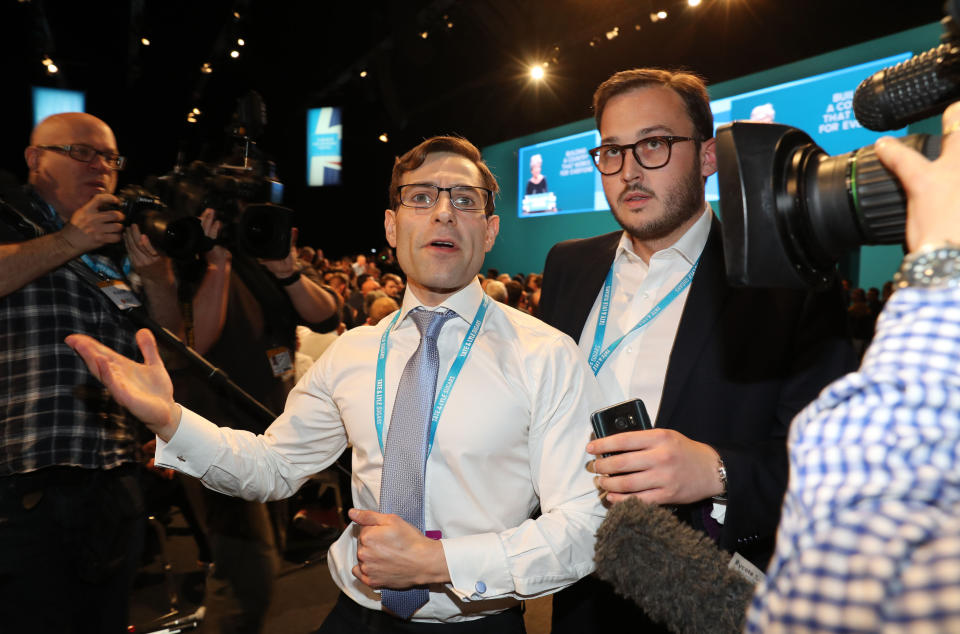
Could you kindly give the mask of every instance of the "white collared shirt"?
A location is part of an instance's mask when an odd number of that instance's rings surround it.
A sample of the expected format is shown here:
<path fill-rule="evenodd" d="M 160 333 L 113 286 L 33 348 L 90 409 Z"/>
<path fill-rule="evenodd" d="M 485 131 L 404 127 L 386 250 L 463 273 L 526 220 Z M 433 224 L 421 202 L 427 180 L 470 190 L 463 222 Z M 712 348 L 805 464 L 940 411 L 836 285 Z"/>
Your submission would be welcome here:
<path fill-rule="evenodd" d="M 426 470 L 425 529 L 442 531 L 442 545 L 453 583 L 431 586 L 430 601 L 414 615 L 414 620 L 459 621 L 499 611 L 523 600 L 556 591 L 592 571 L 594 535 L 605 513 L 585 464 L 591 459 L 584 451 L 590 436 L 589 414 L 601 404 L 600 389 L 571 338 L 525 314 L 492 301 L 476 341 L 443 410 Z M 262 436 L 217 427 L 185 409 L 178 430 L 168 445 L 158 440 L 157 462 L 200 478 L 209 487 L 250 499 L 275 499 L 291 496 L 308 477 L 331 464 L 348 443 L 353 447 L 352 495 L 356 508 L 378 510 L 382 459 L 374 422 L 374 391 L 376 360 L 381 336 L 393 319 L 387 316 L 377 325 L 352 329 L 336 340 L 290 393 L 284 412 Z M 385 422 L 382 438 L 386 439 L 397 386 L 405 364 L 420 342 L 418 330 L 406 314 L 421 303 L 409 289 L 390 338 L 385 371 Z M 476 280 L 441 304 L 459 315 L 445 323 L 439 337 L 439 390 L 484 295 Z M 356 525 L 351 525 L 331 548 L 328 561 L 334 581 L 351 599 L 368 608 L 380 609 L 379 594 L 355 578 L 351 571 L 356 562 Z M 543 513 L 536 521 L 528 519 L 539 503 Z"/>
<path fill-rule="evenodd" d="M 648 265 L 635 253 L 629 234 L 623 232 L 613 263 L 613 281 L 608 320 L 603 343 L 604 348 L 631 329 L 673 289 L 689 271 L 702 252 L 708 237 L 713 213 L 708 204 L 702 215 L 678 241 L 669 247 L 653 254 Z M 602 366 L 597 376 L 607 405 L 635 398 L 642 399 L 652 422 L 656 422 L 663 390 L 666 370 L 690 286 L 687 286 L 664 310 L 645 326 L 625 337 Z M 601 301 L 602 290 L 596 298 L 579 339 L 579 347 L 588 358 L 594 341 Z"/>
<path fill-rule="evenodd" d="M 714 210 L 707 203 L 703 214 L 673 245 L 653 254 L 648 265 L 635 253 L 629 234 L 623 232 L 613 263 L 613 281 L 608 320 L 602 349 L 630 330 L 682 280 L 702 253 L 708 238 Z M 691 286 L 689 285 L 648 324 L 625 337 L 608 358 L 597 375 L 607 406 L 639 397 L 644 403 L 652 424 L 656 425 L 668 365 L 682 314 Z M 579 346 L 588 359 L 594 340 L 603 290 L 596 298 L 579 339 Z M 714 503 L 711 516 L 721 524 L 725 521 L 726 505 Z"/>

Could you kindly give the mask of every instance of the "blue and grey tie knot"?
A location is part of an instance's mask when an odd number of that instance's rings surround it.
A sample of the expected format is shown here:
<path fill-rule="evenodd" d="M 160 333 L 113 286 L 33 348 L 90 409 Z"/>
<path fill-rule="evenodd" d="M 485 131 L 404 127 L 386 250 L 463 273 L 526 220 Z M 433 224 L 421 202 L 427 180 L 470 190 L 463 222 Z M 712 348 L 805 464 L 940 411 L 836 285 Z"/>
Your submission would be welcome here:
<path fill-rule="evenodd" d="M 443 324 L 449 319 L 456 316 L 456 312 L 451 310 L 442 311 L 429 311 L 419 307 L 414 309 L 410 312 L 410 316 L 417 327 L 422 339 L 429 339 L 436 342 Z"/>

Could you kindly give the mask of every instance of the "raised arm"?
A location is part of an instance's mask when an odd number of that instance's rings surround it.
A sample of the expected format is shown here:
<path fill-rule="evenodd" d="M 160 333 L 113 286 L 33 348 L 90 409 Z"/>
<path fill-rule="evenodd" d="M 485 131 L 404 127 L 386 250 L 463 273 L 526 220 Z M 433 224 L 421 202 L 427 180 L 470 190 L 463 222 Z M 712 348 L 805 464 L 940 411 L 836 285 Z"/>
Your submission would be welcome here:
<path fill-rule="evenodd" d="M 103 193 L 95 196 L 76 211 L 60 231 L 22 242 L 0 244 L 0 270 L 4 271 L 0 279 L 0 297 L 6 296 L 45 274 L 73 259 L 106 244 L 120 242 L 122 233 L 123 214 L 116 210 L 101 210 L 101 207 L 117 203 L 117 198 L 110 194 Z"/>

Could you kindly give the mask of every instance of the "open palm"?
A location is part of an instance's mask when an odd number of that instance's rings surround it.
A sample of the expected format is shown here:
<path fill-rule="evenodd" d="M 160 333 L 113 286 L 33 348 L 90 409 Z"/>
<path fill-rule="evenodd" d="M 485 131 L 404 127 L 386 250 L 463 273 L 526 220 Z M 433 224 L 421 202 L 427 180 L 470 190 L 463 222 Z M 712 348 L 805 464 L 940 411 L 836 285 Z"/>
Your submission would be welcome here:
<path fill-rule="evenodd" d="M 141 363 L 135 362 L 109 348 L 91 337 L 79 334 L 69 335 L 64 341 L 81 356 L 91 373 L 106 386 L 114 399 L 147 425 L 149 429 L 165 440 L 169 440 L 178 425 L 179 419 L 179 408 L 174 401 L 172 383 L 160 357 L 155 339 L 149 330 L 141 329 L 136 334 L 136 339 L 145 361 Z"/>

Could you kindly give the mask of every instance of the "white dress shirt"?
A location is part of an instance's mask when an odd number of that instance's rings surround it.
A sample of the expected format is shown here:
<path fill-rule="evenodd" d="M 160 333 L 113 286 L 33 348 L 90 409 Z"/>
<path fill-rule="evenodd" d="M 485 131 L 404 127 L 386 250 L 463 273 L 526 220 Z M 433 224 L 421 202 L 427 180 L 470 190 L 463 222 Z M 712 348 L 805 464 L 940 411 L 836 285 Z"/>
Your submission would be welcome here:
<path fill-rule="evenodd" d="M 703 214 L 673 245 L 653 254 L 648 265 L 634 250 L 629 234 L 623 233 L 613 261 L 613 282 L 607 323 L 602 350 L 631 329 L 661 301 L 687 274 L 700 256 L 707 242 L 714 212 L 707 204 Z M 690 284 L 649 323 L 625 337 L 607 359 L 597 375 L 607 406 L 635 398 L 643 400 L 651 421 L 655 426 L 664 387 L 665 376 L 679 324 L 690 289 Z M 580 349 L 589 358 L 594 341 L 602 297 L 601 289 L 588 316 L 579 340 Z M 725 521 L 726 504 L 714 503 L 711 516 L 721 524 Z"/>
<path fill-rule="evenodd" d="M 589 414 L 601 404 L 599 387 L 571 338 L 519 311 L 491 302 L 475 343 L 444 408 L 426 469 L 425 529 L 439 531 L 452 583 L 430 587 L 430 601 L 414 615 L 414 620 L 460 621 L 499 611 L 523 599 L 549 594 L 592 572 L 594 535 L 605 513 L 586 466 L 590 458 L 584 451 L 590 436 Z M 378 510 L 383 459 L 374 423 L 374 391 L 376 362 L 381 336 L 393 319 L 388 316 L 377 325 L 354 328 L 336 340 L 289 394 L 284 413 L 261 436 L 216 426 L 185 409 L 178 430 L 168 445 L 158 440 L 157 463 L 201 478 L 210 488 L 249 499 L 267 500 L 291 496 L 308 477 L 330 465 L 348 443 L 353 447 L 352 495 L 356 508 Z M 420 341 L 418 330 L 406 314 L 421 303 L 409 289 L 390 337 L 385 373 L 385 441 L 396 390 L 405 365 Z M 438 390 L 484 297 L 476 280 L 441 304 L 459 315 L 445 324 L 438 339 L 440 366 Z M 371 609 L 380 609 L 379 594 L 354 577 L 358 527 L 351 525 L 331 548 L 328 562 L 335 583 L 356 602 Z M 543 514 L 535 520 L 528 519 L 539 503 Z"/>
<path fill-rule="evenodd" d="M 603 349 L 632 328 L 672 290 L 689 271 L 702 252 L 708 237 L 713 213 L 708 204 L 702 215 L 678 241 L 669 247 L 653 254 L 648 265 L 635 253 L 629 234 L 623 233 L 613 263 L 613 283 Z M 665 375 L 684 305 L 690 289 L 689 284 L 665 309 L 646 325 L 625 337 L 605 362 L 597 376 L 607 405 L 635 398 L 642 398 L 651 421 L 655 423 L 663 390 Z M 588 358 L 594 341 L 602 295 L 602 290 L 596 298 L 579 339 L 579 347 Z"/>

